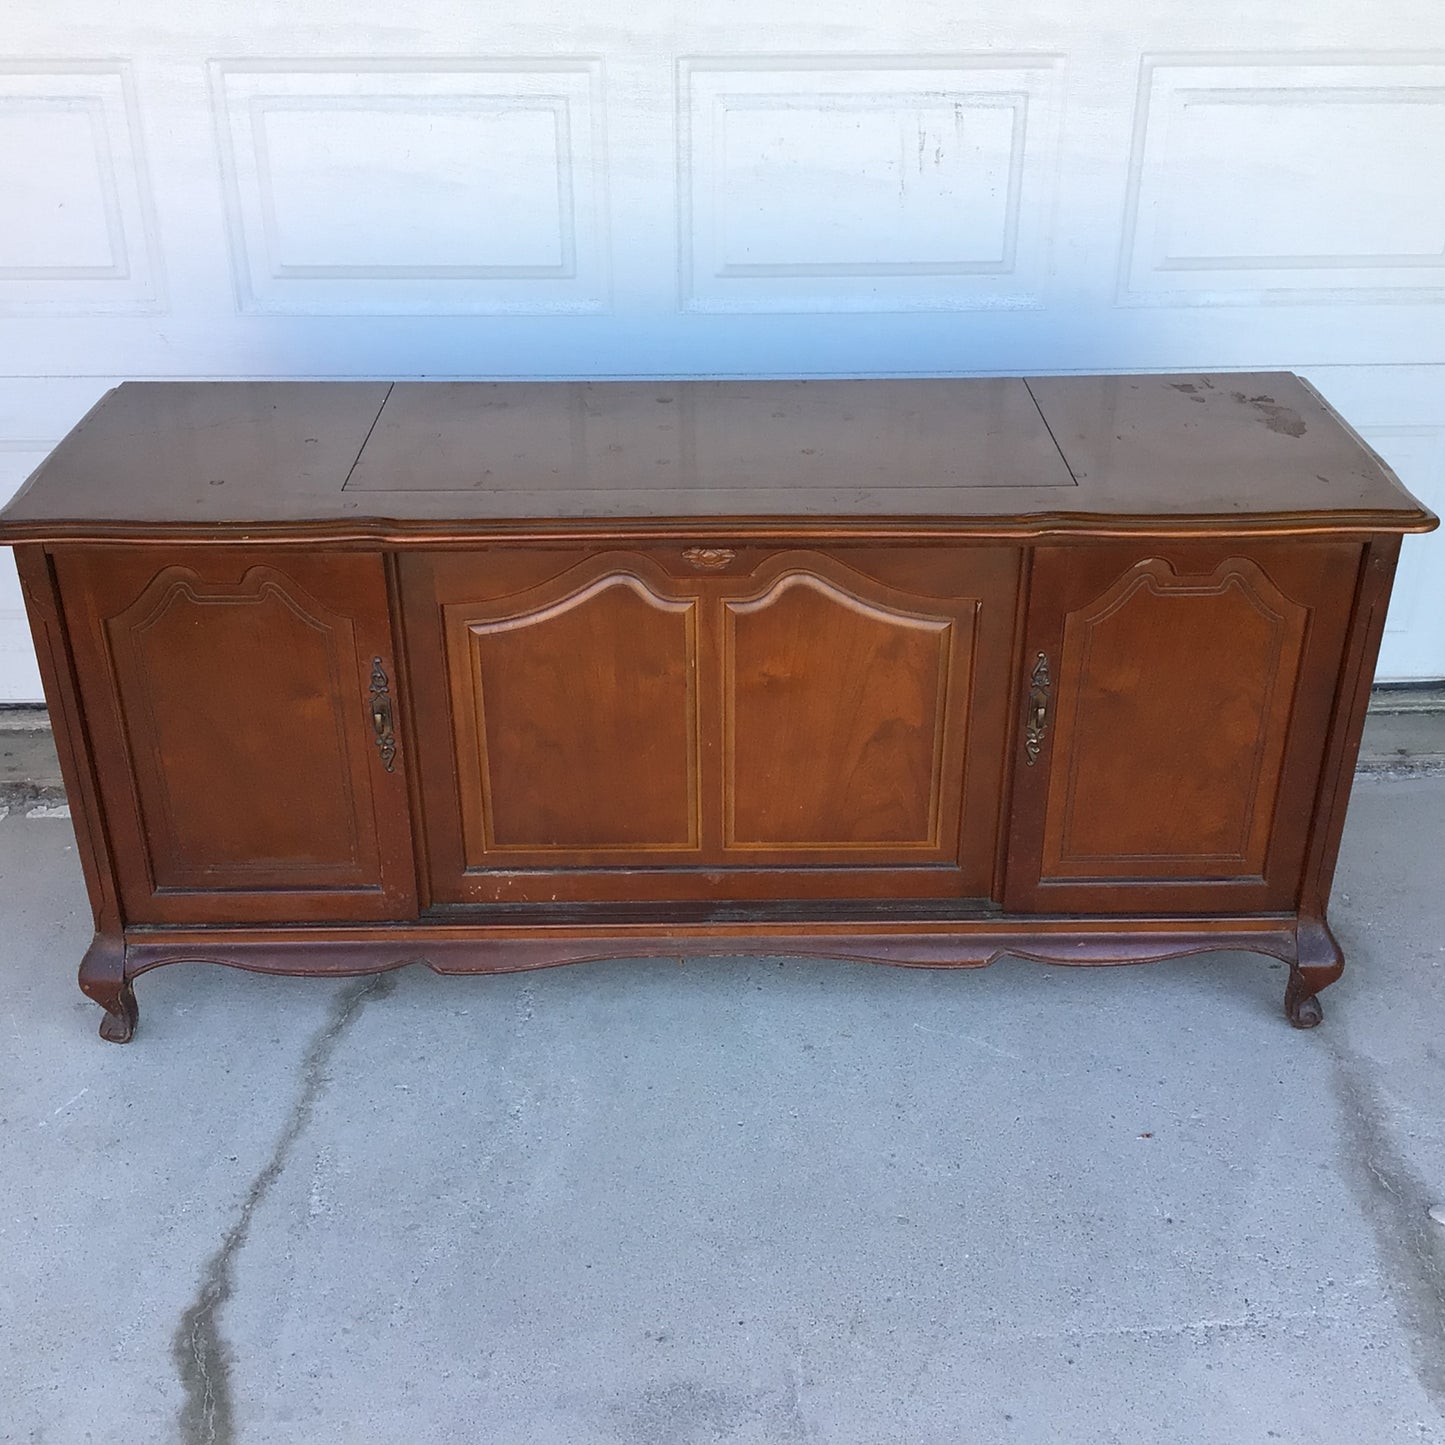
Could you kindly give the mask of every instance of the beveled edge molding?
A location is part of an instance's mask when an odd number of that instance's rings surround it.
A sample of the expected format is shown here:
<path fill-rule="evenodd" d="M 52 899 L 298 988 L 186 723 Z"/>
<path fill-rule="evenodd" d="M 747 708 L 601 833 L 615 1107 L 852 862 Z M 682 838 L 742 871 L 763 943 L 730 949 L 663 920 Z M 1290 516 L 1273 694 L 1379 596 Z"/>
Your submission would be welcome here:
<path fill-rule="evenodd" d="M 184 523 L 143 520 L 7 520 L 0 514 L 0 543 L 130 543 L 165 546 L 179 541 L 223 545 L 241 541 L 306 546 L 319 542 L 366 542 L 402 546 L 453 545 L 459 539 L 477 542 L 573 543 L 599 541 L 617 547 L 652 541 L 670 542 L 698 532 L 697 517 L 515 518 L 420 520 L 402 523 L 386 517 Z M 1168 518 L 1052 512 L 947 518 L 924 514 L 869 518 L 772 515 L 728 518 L 729 535 L 737 540 L 772 542 L 819 541 L 844 544 L 854 535 L 859 540 L 915 541 L 1082 536 L 1100 539 L 1156 538 L 1164 541 L 1219 535 L 1220 517 L 1187 513 Z M 1229 539 L 1318 535 L 1365 542 L 1373 533 L 1425 534 L 1441 525 L 1436 515 L 1422 508 L 1414 511 L 1341 511 L 1329 513 L 1266 513 L 1229 519 Z"/>

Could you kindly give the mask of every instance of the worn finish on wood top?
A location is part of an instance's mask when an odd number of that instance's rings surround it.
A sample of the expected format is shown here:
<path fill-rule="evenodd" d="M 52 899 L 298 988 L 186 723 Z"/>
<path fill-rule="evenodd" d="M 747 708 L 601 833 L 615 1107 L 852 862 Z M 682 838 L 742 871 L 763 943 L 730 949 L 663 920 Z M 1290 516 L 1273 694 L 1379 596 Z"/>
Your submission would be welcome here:
<path fill-rule="evenodd" d="M 241 536 L 422 537 L 639 522 L 652 531 L 724 517 L 731 536 L 774 520 L 842 525 L 893 518 L 919 529 L 1007 532 L 1190 530 L 1204 519 L 1237 518 L 1240 529 L 1429 531 L 1435 520 L 1303 381 L 1287 373 L 977 380 L 722 382 L 408 383 L 128 383 L 108 394 L 51 456 L 0 518 L 0 541 L 163 535 L 225 540 Z"/>
<path fill-rule="evenodd" d="M 364 971 L 422 959 L 437 969 L 489 971 L 600 957 L 758 945 L 927 965 L 983 964 L 1003 951 L 1061 963 L 1139 960 L 1245 945 L 1288 963 L 1285 1010 L 1298 1027 L 1319 1023 L 1318 994 L 1344 967 L 1324 909 L 1401 533 L 1434 524 L 1353 435 L 1297 378 L 1272 375 L 928 382 L 439 385 L 306 384 L 140 385 L 114 392 L 60 449 L 0 527 L 13 540 L 84 858 L 97 931 L 79 978 L 117 1041 L 135 1029 L 134 977 L 158 964 L 197 957 L 286 972 Z"/>

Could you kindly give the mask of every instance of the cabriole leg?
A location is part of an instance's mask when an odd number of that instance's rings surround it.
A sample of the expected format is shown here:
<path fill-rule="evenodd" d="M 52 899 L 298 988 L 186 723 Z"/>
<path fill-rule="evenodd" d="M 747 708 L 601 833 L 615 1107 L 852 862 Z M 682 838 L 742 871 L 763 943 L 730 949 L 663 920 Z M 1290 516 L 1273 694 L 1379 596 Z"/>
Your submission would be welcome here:
<path fill-rule="evenodd" d="M 127 1043 L 132 1037 L 138 1021 L 138 1009 L 131 983 L 125 978 L 125 946 L 123 940 L 113 936 L 97 934 L 82 961 L 79 972 L 79 985 L 83 993 L 106 1010 L 99 1031 L 102 1038 L 115 1043 Z"/>
<path fill-rule="evenodd" d="M 1324 919 L 1301 918 L 1296 928 L 1296 960 L 1291 963 L 1284 999 L 1284 1011 L 1290 1023 L 1297 1028 L 1313 1028 L 1322 1021 L 1322 1011 L 1317 995 L 1341 976 L 1344 966 L 1343 953 Z"/>

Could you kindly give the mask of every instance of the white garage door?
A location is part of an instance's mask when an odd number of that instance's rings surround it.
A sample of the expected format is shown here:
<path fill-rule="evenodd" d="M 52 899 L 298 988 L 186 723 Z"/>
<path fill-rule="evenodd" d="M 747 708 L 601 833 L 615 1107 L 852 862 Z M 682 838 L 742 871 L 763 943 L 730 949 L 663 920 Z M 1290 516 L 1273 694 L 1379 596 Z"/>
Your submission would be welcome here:
<path fill-rule="evenodd" d="M 1445 12 L 1437 0 L 1328 0 L 1274 8 L 1237 0 L 996 0 L 906 5 L 890 0 L 522 0 L 510 5 L 440 0 L 214 0 L 186 7 L 171 0 L 8 6 L 0 52 L 0 488 L 13 488 L 106 386 L 123 377 L 215 377 L 983 374 L 1085 370 L 1292 368 L 1309 375 L 1436 510 L 1445 506 Z M 1380 674 L 1396 678 L 1445 675 L 1445 540 L 1409 539 Z M 0 587 L 0 698 L 37 698 L 38 683 L 8 563 Z"/>

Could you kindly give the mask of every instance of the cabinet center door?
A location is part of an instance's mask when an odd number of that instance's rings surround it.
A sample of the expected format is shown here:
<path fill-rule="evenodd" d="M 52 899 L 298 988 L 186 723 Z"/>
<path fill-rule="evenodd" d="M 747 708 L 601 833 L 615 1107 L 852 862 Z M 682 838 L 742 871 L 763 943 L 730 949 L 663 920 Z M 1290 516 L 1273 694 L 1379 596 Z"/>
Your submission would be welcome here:
<path fill-rule="evenodd" d="M 678 545 L 644 550 L 519 549 L 410 555 L 403 562 L 403 594 L 415 697 L 433 903 L 901 898 L 988 901 L 996 895 L 999 811 L 1010 659 L 1018 594 L 1019 553 L 1008 547 L 725 548 Z"/>

